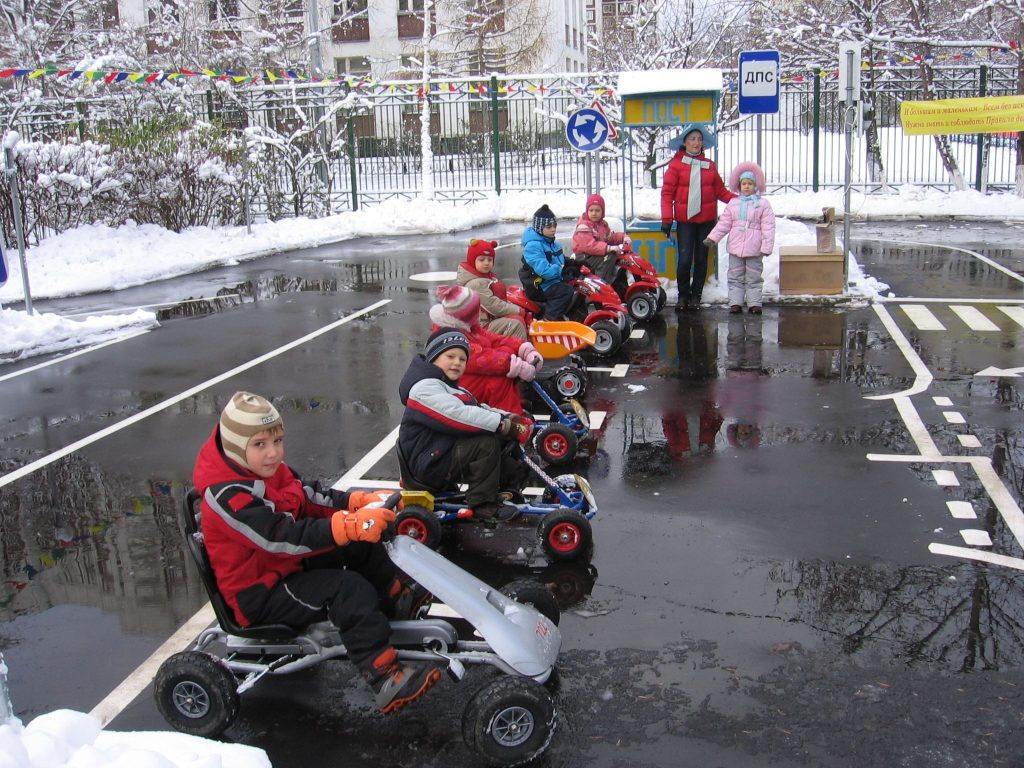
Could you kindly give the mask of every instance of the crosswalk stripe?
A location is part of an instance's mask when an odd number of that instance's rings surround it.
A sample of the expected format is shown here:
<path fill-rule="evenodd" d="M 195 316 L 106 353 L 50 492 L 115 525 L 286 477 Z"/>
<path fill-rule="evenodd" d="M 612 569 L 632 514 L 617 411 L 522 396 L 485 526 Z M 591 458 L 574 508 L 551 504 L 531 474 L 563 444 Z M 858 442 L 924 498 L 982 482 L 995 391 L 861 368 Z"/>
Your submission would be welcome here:
<path fill-rule="evenodd" d="M 941 323 L 929 309 L 923 305 L 917 304 L 906 304 L 901 306 L 904 312 L 917 328 L 919 330 L 945 330 L 945 326 Z"/>
<path fill-rule="evenodd" d="M 950 305 L 950 309 L 958 316 L 959 316 L 970 329 L 976 331 L 999 331 L 1000 329 L 996 324 L 991 321 L 977 308 L 973 306 L 957 305 Z"/>
<path fill-rule="evenodd" d="M 1024 307 L 1018 306 L 998 306 L 998 309 L 1019 325 L 1024 327 Z"/>

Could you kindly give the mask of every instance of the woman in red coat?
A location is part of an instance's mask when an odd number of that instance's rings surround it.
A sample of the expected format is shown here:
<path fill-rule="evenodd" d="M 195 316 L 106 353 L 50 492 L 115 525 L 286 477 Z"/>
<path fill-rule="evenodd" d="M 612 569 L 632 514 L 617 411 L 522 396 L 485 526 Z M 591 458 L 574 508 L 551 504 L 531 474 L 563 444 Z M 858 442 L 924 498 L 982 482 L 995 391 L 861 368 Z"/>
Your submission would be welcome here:
<path fill-rule="evenodd" d="M 714 163 L 703 155 L 704 149 L 714 147 L 714 138 L 703 126 L 692 124 L 685 127 L 681 135 L 669 143 L 669 147 L 679 149 L 666 168 L 661 195 L 661 228 L 667 237 L 671 237 L 672 222 L 677 222 L 677 273 L 678 295 L 677 311 L 699 308 L 704 284 L 707 276 L 708 249 L 703 243 L 717 221 L 717 201 L 727 202 L 736 196 L 726 188 Z"/>

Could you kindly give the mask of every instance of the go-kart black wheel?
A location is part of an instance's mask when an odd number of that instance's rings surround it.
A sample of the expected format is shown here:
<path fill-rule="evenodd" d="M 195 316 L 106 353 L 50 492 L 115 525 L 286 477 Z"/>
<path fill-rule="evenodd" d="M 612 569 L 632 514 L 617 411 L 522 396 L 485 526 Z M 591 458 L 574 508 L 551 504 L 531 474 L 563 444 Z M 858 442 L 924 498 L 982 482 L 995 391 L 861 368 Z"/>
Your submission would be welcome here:
<path fill-rule="evenodd" d="M 527 579 L 519 579 L 513 581 L 501 588 L 502 594 L 518 602 L 531 606 L 557 626 L 560 621 L 560 610 L 557 600 L 550 590 L 543 584 Z"/>
<path fill-rule="evenodd" d="M 627 305 L 628 310 L 631 317 L 638 322 L 645 322 L 653 317 L 657 312 L 657 297 L 652 293 L 644 291 L 637 293 L 630 298 Z"/>
<path fill-rule="evenodd" d="M 534 439 L 534 445 L 542 460 L 552 465 L 556 465 L 572 461 L 576 456 L 578 441 L 574 431 L 570 428 L 560 423 L 549 423 Z"/>
<path fill-rule="evenodd" d="M 547 748 L 555 729 L 555 711 L 553 698 L 543 686 L 530 678 L 505 676 L 493 682 L 475 694 L 464 710 L 462 722 L 463 737 L 468 747 L 494 766 L 515 766 L 532 760 Z"/>
<path fill-rule="evenodd" d="M 204 652 L 186 651 L 174 654 L 162 663 L 154 679 L 154 694 L 158 710 L 172 727 L 187 734 L 209 738 L 216 737 L 231 725 L 237 717 L 240 705 L 236 678 L 218 659 Z"/>
<path fill-rule="evenodd" d="M 579 512 L 569 509 L 560 509 L 544 517 L 540 527 L 539 536 L 541 545 L 548 557 L 556 561 L 577 559 L 587 553 L 592 541 L 592 529 L 589 521 Z"/>
<path fill-rule="evenodd" d="M 667 293 L 663 287 L 659 286 L 657 292 L 657 312 L 659 312 L 664 308 L 667 303 Z"/>
<path fill-rule="evenodd" d="M 610 321 L 606 321 L 602 320 L 594 323 L 591 327 L 596 332 L 596 338 L 592 348 L 595 354 L 603 356 L 614 354 L 622 346 L 622 332 L 616 324 Z"/>
<path fill-rule="evenodd" d="M 397 515 L 394 523 L 396 534 L 408 536 L 420 542 L 430 549 L 435 550 L 440 546 L 443 535 L 442 526 L 436 515 L 425 508 L 417 505 L 406 505 Z"/>
<path fill-rule="evenodd" d="M 554 379 L 555 390 L 560 398 L 570 398 L 582 396 L 586 389 L 586 380 L 580 371 L 572 367 L 565 367 L 556 372 Z"/>

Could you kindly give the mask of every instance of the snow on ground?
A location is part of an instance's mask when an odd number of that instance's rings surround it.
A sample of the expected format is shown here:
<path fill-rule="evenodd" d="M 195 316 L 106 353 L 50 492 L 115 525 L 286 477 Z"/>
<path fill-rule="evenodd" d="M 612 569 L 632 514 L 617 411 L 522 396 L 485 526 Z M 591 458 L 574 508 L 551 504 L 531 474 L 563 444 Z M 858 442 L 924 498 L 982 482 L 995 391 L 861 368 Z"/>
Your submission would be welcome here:
<path fill-rule="evenodd" d="M 251 233 L 244 227 L 198 227 L 178 234 L 153 225 L 131 224 L 116 228 L 91 224 L 50 238 L 27 251 L 31 296 L 40 299 L 116 290 L 253 259 L 279 252 L 356 238 L 468 231 L 499 221 L 529 221 L 540 204 L 547 203 L 563 221 L 574 221 L 583 210 L 586 194 L 545 194 L 513 192 L 471 203 L 389 201 L 373 207 L 314 220 L 302 218 L 252 224 Z M 0 310 L 0 362 L 9 362 L 97 343 L 157 326 L 155 314 L 138 310 L 131 314 L 72 320 L 49 314 L 28 315 L 14 310 Z M 1024 221 L 1024 199 L 1008 194 L 984 195 L 975 191 L 947 193 L 908 185 L 892 195 L 851 195 L 851 211 L 858 220 L 919 219 L 955 216 L 962 219 Z M 765 294 L 770 299 L 778 295 L 778 246 L 814 244 L 811 230 L 797 219 L 816 220 L 824 207 L 844 208 L 841 189 L 813 193 L 792 193 L 768 196 L 779 220 L 775 253 L 765 264 Z M 0 288 L 0 303 L 20 302 L 24 297 L 18 252 L 8 251 L 9 281 Z M 660 191 L 648 189 L 635 191 L 634 200 L 639 219 L 655 221 L 660 217 Z M 851 294 L 869 300 L 885 287 L 862 275 L 855 262 L 850 268 Z M 622 189 L 604 189 L 608 218 L 622 217 Z M 710 284 L 703 295 L 710 302 L 725 300 L 723 258 L 717 284 Z M 559 240 L 567 246 L 569 237 L 564 233 Z M 453 264 L 462 254 L 453 254 Z"/>
<path fill-rule="evenodd" d="M 101 731 L 99 721 L 90 715 L 70 710 L 57 710 L 37 717 L 24 727 L 16 718 L 0 725 L 0 768 L 270 768 L 271 763 L 263 749 L 237 744 L 223 743 L 172 732 L 117 732 Z"/>

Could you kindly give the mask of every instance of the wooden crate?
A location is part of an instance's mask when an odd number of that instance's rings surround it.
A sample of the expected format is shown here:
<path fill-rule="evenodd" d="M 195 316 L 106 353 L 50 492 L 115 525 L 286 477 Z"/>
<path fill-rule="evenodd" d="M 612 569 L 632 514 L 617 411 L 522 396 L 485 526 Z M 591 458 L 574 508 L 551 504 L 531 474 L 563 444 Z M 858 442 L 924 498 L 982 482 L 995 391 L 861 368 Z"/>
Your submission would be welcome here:
<path fill-rule="evenodd" d="M 781 295 L 834 295 L 843 293 L 844 282 L 843 267 L 843 252 L 838 249 L 831 252 L 820 252 L 813 246 L 780 246 L 780 275 L 779 279 Z"/>

